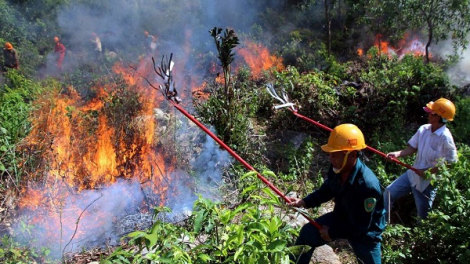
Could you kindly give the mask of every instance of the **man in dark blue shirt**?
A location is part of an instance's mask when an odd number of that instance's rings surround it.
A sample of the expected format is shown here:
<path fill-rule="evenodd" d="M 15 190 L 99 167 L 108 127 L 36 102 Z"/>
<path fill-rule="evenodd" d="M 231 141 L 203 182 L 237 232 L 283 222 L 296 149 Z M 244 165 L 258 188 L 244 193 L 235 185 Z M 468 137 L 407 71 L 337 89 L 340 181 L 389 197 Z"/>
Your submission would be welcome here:
<path fill-rule="evenodd" d="M 362 132 L 354 124 L 343 124 L 334 128 L 331 133 L 327 144 L 322 146 L 322 150 L 328 153 L 331 164 L 327 178 L 320 188 L 316 190 L 303 199 L 291 198 L 290 206 L 310 208 L 319 206 L 323 203 L 334 199 L 335 205 L 333 211 L 319 217 L 316 222 L 321 225 L 320 230 L 310 223 L 303 226 L 295 245 L 308 245 L 312 247 L 309 251 L 302 253 L 295 263 L 308 264 L 315 248 L 337 239 L 347 239 L 354 251 L 359 263 L 381 263 L 381 235 L 385 225 L 385 212 L 381 186 L 376 176 L 358 157 L 359 151 L 367 147 Z"/>

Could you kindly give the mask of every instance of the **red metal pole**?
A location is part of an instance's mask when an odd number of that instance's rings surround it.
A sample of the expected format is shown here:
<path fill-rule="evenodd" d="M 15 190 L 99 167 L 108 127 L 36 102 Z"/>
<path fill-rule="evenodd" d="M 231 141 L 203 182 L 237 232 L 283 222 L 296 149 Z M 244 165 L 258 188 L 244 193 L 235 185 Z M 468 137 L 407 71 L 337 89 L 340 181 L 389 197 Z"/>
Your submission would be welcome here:
<path fill-rule="evenodd" d="M 384 153 L 369 146 L 367 146 L 367 149 L 381 156 L 389 159 L 395 162 L 400 165 L 401 165 L 418 173 L 418 170 L 410 165 L 406 164 L 395 158 L 390 158 Z M 322 128 L 326 130 L 331 132 L 333 130 L 332 129 L 317 122 L 300 114 L 296 111 L 292 109 L 289 108 L 294 114 L 295 115 L 300 118 L 305 120 Z"/>
<path fill-rule="evenodd" d="M 236 159 L 245 166 L 249 170 L 257 172 L 257 177 L 267 185 L 271 189 L 282 198 L 283 198 L 286 203 L 291 201 L 279 190 L 270 182 L 258 172 L 249 164 L 244 160 L 228 146 L 220 139 L 200 122 L 175 102 L 172 100 L 167 100 L 177 109 L 211 137 L 221 146 L 226 150 Z M 323 227 L 303 213 L 298 212 L 303 216 L 312 224 L 318 229 L 320 229 Z"/>

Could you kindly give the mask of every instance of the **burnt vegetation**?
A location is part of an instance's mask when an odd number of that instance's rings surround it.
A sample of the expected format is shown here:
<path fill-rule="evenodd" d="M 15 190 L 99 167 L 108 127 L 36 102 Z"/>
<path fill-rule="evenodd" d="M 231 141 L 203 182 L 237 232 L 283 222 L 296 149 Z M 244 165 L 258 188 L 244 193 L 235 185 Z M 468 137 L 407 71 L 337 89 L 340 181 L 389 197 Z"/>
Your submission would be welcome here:
<path fill-rule="evenodd" d="M 93 261 L 108 263 L 287 263 L 289 253 L 301 249 L 292 247 L 299 230 L 283 202 L 235 161 L 223 171 L 223 181 L 216 183 L 220 200 L 196 196 L 214 187 L 212 177 L 198 178 L 199 168 L 191 168 L 192 161 L 203 154 L 204 135 L 176 112 L 163 95 L 156 92 L 166 71 L 155 72 L 155 63 L 169 56 L 174 63 L 172 99 L 217 133 L 226 144 L 256 168 L 260 168 L 280 190 L 291 191 L 302 197 L 321 184 L 328 161 L 318 147 L 328 139 L 328 132 L 300 119 L 285 108 L 273 109 L 280 103 L 265 90 L 268 85 L 285 92 L 301 114 L 329 127 L 344 123 L 355 123 L 364 133 L 367 144 L 385 153 L 402 148 L 420 125 L 427 122 L 422 107 L 428 102 L 443 97 L 453 100 L 457 108 L 456 119 L 448 125 L 458 146 L 459 161 L 450 168 L 444 168 L 436 201 L 429 219 L 417 225 L 411 196 L 400 199 L 384 234 L 382 253 L 384 263 L 465 263 L 469 260 L 470 195 L 468 159 L 470 154 L 470 104 L 465 54 L 470 22 L 469 1 L 426 1 L 332 1 L 295 0 L 274 4 L 267 0 L 242 0 L 240 5 L 226 6 L 215 1 L 194 1 L 182 3 L 154 0 L 147 7 L 138 1 L 128 6 L 126 1 L 0 1 L 0 44 L 10 41 L 20 55 L 20 70 L 7 70 L 0 77 L 0 263 L 89 263 Z M 153 219 L 146 228 L 126 232 L 121 239 L 81 251 L 62 252 L 58 255 L 31 242 L 17 241 L 15 220 L 20 213 L 30 186 L 50 189 L 41 199 L 27 205 L 53 204 L 60 213 L 62 202 L 50 183 L 59 183 L 77 198 L 82 190 L 100 190 L 119 180 L 132 181 L 137 178 L 143 189 L 159 187 L 161 191 L 146 192 L 145 217 Z M 364 150 L 364 159 L 385 187 L 404 172 L 404 168 Z M 195 197 L 188 210 L 172 221 L 169 217 L 172 201 L 191 194 Z M 56 71 L 52 38 L 59 35 L 67 50 L 63 71 Z M 331 243 L 346 264 L 356 260 L 346 244 Z M 283 67 L 266 66 L 256 78 L 254 64 L 267 58 L 283 61 Z M 102 52 L 98 57 L 90 46 L 89 36 L 94 31 L 102 38 Z M 266 48 L 269 54 L 259 51 L 254 58 L 246 58 L 238 51 L 249 47 Z M 70 124 L 70 137 L 58 137 L 51 125 Z M 106 162 L 116 165 L 97 181 L 91 168 L 102 168 Z M 33 234 L 37 226 L 26 222 L 21 225 L 22 237 Z M 155 49 L 148 48 L 144 29 L 155 35 Z M 206 6 L 226 15 L 213 20 Z M 437 9 L 449 11 L 440 17 L 429 11 Z M 128 11 L 124 14 L 114 7 L 122 5 Z M 62 140 L 67 140 L 66 150 L 58 147 Z M 111 151 L 100 149 L 103 139 Z M 403 162 L 411 164 L 414 158 L 405 158 Z M 165 197 L 169 189 L 176 197 Z"/>

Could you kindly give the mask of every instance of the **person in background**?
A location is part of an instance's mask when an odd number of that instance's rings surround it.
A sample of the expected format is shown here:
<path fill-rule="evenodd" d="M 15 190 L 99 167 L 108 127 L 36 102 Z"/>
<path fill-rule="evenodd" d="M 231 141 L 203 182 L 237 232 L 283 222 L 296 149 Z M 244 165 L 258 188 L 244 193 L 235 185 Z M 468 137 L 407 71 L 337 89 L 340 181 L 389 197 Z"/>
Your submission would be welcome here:
<path fill-rule="evenodd" d="M 144 31 L 144 33 L 146 37 L 145 43 L 145 47 L 147 55 L 149 55 L 153 53 L 155 51 L 156 47 L 156 37 L 152 35 L 150 35 L 148 31 Z"/>
<path fill-rule="evenodd" d="M 91 40 L 89 40 L 93 43 L 93 47 L 94 53 L 93 55 L 95 59 L 100 59 L 102 55 L 102 46 L 101 41 L 97 34 L 96 33 L 92 33 L 91 36 Z"/>
<path fill-rule="evenodd" d="M 408 147 L 402 150 L 388 153 L 387 156 L 391 158 L 396 158 L 408 156 L 417 153 L 413 166 L 418 171 L 408 170 L 388 186 L 384 192 L 384 199 L 386 207 L 388 221 L 390 221 L 390 211 L 395 200 L 411 192 L 414 197 L 418 218 L 425 219 L 430 211 L 437 192 L 436 186 L 430 185 L 430 180 L 426 175 L 426 171 L 432 174 L 439 174 L 439 166 L 442 162 L 449 163 L 453 163 L 457 161 L 457 152 L 451 132 L 446 126 L 446 123 L 453 120 L 456 110 L 455 106 L 449 99 L 441 98 L 434 102 L 429 102 L 423 109 L 428 115 L 428 124 L 422 125 L 408 142 Z"/>
<path fill-rule="evenodd" d="M 54 38 L 55 45 L 54 49 L 54 53 L 56 58 L 56 66 L 58 71 L 62 71 L 62 66 L 65 56 L 66 49 L 64 45 L 60 42 L 60 40 L 57 36 L 55 37 Z"/>
<path fill-rule="evenodd" d="M 300 264 L 308 264 L 311 259 L 314 249 L 336 239 L 347 239 L 354 251 L 359 263 L 374 264 L 381 263 L 381 236 L 386 224 L 383 197 L 380 183 L 375 175 L 359 158 L 359 152 L 367 147 L 361 130 L 353 124 L 343 124 L 334 128 L 330 134 L 327 144 L 320 147 L 324 152 L 328 153 L 331 165 L 328 170 L 327 177 L 321 187 L 302 199 L 290 198 L 288 205 L 296 207 L 313 208 L 331 200 L 335 203 L 333 211 L 319 217 L 316 221 L 322 227 L 318 230 L 312 223 L 308 223 L 303 226 L 296 241 L 295 245 L 308 245 L 312 247 L 309 251 L 302 253 L 299 257 L 291 255 L 291 259 Z"/>
<path fill-rule="evenodd" d="M 4 61 L 2 69 L 3 72 L 6 72 L 8 68 L 9 69 L 19 69 L 19 62 L 18 55 L 17 51 L 13 48 L 13 46 L 10 42 L 6 42 L 4 45 L 3 53 Z"/>

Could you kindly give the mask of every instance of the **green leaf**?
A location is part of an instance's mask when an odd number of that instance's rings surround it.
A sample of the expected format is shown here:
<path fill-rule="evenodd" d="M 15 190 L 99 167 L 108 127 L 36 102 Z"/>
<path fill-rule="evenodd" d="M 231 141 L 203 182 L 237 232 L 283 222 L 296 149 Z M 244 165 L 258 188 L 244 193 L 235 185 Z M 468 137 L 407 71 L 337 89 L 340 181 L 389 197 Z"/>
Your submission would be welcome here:
<path fill-rule="evenodd" d="M 269 170 L 264 170 L 263 173 L 263 175 L 270 176 L 274 178 L 275 178 L 277 177 L 275 173 Z"/>
<path fill-rule="evenodd" d="M 277 202 L 278 204 L 279 202 L 279 197 L 269 188 L 263 188 L 263 192 L 267 194 L 271 199 L 272 200 Z"/>
<path fill-rule="evenodd" d="M 259 250 L 263 250 L 264 245 L 258 241 L 255 241 L 252 243 L 255 248 Z"/>
<path fill-rule="evenodd" d="M 242 244 L 236 251 L 234 255 L 234 261 L 236 261 L 239 255 L 243 252 L 244 248 L 244 247 Z"/>
<path fill-rule="evenodd" d="M 202 223 L 204 219 L 205 210 L 200 210 L 202 211 L 198 211 L 196 217 L 195 216 L 194 227 L 194 231 L 195 233 L 199 233 L 202 227 Z"/>
<path fill-rule="evenodd" d="M 279 227 L 281 223 L 281 220 L 279 218 L 275 217 L 273 217 L 268 223 L 269 232 L 272 234 L 276 233 L 277 232 Z"/>
<path fill-rule="evenodd" d="M 287 243 L 287 241 L 283 240 L 278 240 L 271 242 L 267 247 L 268 250 L 277 251 L 282 251 L 284 250 Z"/>
<path fill-rule="evenodd" d="M 141 231 L 134 231 L 136 232 L 132 232 L 127 235 L 127 237 L 134 238 L 142 237 L 146 235 L 146 233 Z"/>
<path fill-rule="evenodd" d="M 200 254 L 196 257 L 199 259 L 206 262 L 214 260 L 208 255 L 206 254 Z"/>
<path fill-rule="evenodd" d="M 254 204 L 250 203 L 244 203 L 240 205 L 234 210 L 234 212 L 235 214 L 240 212 L 241 211 L 254 206 Z"/>
<path fill-rule="evenodd" d="M 247 232 L 251 233 L 254 232 L 258 231 L 259 232 L 266 233 L 268 230 L 268 228 L 263 224 L 259 222 L 255 222 L 250 224 L 246 227 Z"/>
<path fill-rule="evenodd" d="M 144 237 L 147 239 L 147 243 L 146 243 L 148 248 L 150 248 L 156 245 L 156 243 L 158 240 L 160 236 L 160 234 L 154 233 L 150 234 L 148 234 Z"/>
<path fill-rule="evenodd" d="M 253 185 L 250 186 L 244 189 L 241 193 L 241 195 L 243 195 L 249 192 L 251 192 L 256 189 L 257 189 L 257 186 Z"/>
<path fill-rule="evenodd" d="M 243 228 L 239 228 L 238 233 L 238 237 L 237 235 L 238 240 L 238 244 L 241 245 L 243 243 L 244 237 L 244 232 Z"/>
<path fill-rule="evenodd" d="M 241 180 L 248 177 L 253 177 L 251 176 L 256 175 L 259 173 L 256 171 L 251 171 L 247 173 L 245 173 L 241 178 L 240 176 L 240 180 Z"/>

